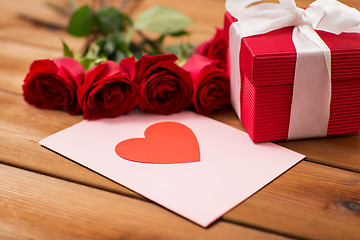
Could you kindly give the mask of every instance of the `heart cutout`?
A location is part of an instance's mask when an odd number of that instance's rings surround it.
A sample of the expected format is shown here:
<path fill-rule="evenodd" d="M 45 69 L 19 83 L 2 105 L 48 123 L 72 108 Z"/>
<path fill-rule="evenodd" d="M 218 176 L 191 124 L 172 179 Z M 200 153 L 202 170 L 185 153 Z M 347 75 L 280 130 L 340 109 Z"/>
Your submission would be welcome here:
<path fill-rule="evenodd" d="M 192 130 L 185 125 L 175 122 L 160 122 L 149 126 L 144 133 L 145 138 L 135 138 L 127 139 L 117 144 L 114 151 L 122 158 L 132 161 L 144 163 L 163 164 L 185 163 L 196 162 L 200 162 L 200 151 L 198 142 L 196 137 Z"/>

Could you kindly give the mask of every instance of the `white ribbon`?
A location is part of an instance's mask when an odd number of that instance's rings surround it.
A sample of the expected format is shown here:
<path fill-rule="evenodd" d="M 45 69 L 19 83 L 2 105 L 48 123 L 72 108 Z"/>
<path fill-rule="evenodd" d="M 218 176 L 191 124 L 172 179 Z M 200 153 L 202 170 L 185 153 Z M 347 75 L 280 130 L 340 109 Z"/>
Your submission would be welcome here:
<path fill-rule="evenodd" d="M 241 120 L 240 93 L 241 89 L 240 68 L 240 48 L 241 38 L 266 33 L 278 29 L 290 26 L 294 26 L 292 39 L 297 53 L 297 59 L 294 80 L 294 87 L 289 126 L 288 139 L 320 137 L 326 136 L 330 112 L 331 90 L 331 53 L 328 47 L 314 30 L 321 30 L 336 34 L 344 32 L 355 32 L 360 33 L 360 12 L 335 0 L 318 0 L 314 2 L 306 9 L 297 8 L 293 0 L 279 0 L 280 4 L 270 3 L 258 3 L 262 0 L 227 0 L 225 6 L 229 13 L 239 20 L 231 25 L 229 33 L 231 38 L 229 42 L 231 62 L 231 101 L 238 116 Z"/>

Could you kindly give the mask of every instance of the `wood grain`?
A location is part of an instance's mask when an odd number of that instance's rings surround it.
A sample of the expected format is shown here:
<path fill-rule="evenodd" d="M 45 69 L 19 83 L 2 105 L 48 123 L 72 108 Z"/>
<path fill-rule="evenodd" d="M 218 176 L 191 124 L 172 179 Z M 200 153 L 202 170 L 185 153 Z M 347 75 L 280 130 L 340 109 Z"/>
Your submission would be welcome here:
<path fill-rule="evenodd" d="M 48 1 L 38 0 L 32 0 L 28 1 L 24 0 L 13 0 L 11 1 L 2 1 L 0 11 L 1 15 L 0 22 L 0 27 L 14 26 L 25 23 L 19 18 L 19 14 L 24 14 L 34 16 L 41 19 L 52 23 L 61 24 L 66 26 L 68 17 L 61 14 L 53 10 L 52 8 L 48 7 L 47 2 L 50 2 L 64 6 L 66 2 L 65 0 L 56 1 L 52 0 Z"/>
<path fill-rule="evenodd" d="M 64 112 L 58 111 L 41 110 L 31 106 L 24 102 L 21 96 L 9 93 L 0 92 L 0 162 L 59 178 L 81 183 L 90 186 L 126 195 L 140 197 L 139 195 L 69 160 L 42 147 L 38 142 L 42 139 L 51 134 L 61 130 L 82 120 L 82 116 L 71 116 Z"/>
<path fill-rule="evenodd" d="M 29 70 L 30 65 L 34 60 L 39 59 L 48 58 L 52 58 L 61 56 L 61 51 L 59 50 L 47 48 L 36 46 L 27 45 L 18 42 L 0 38 L 0 47 L 1 51 L 0 66 L 0 89 L 3 90 L 19 94 L 23 93 L 22 92 L 21 86 L 26 75 Z"/>
<path fill-rule="evenodd" d="M 27 22 L 22 22 L 21 24 L 14 26 L 8 26 L 1 28 L 0 35 L 0 39 L 8 40 L 9 45 L 10 49 L 8 50 L 12 50 L 19 44 L 23 44 L 27 47 L 32 47 L 35 49 L 39 47 L 43 49 L 49 49 L 50 52 L 55 52 L 56 50 L 56 55 L 52 55 L 48 56 L 45 54 L 33 55 L 33 59 L 36 59 L 46 57 L 62 57 L 62 44 L 61 40 L 63 40 L 68 44 L 72 51 L 76 52 L 80 52 L 84 45 L 86 40 L 85 38 L 77 38 L 70 35 L 63 31 L 57 31 L 55 30 L 37 27 Z"/>
<path fill-rule="evenodd" d="M 218 222 L 207 229 L 198 226 L 154 204 L 114 194 L 30 172 L 0 164 L 0 202 L 1 206 L 0 217 L 0 239 L 7 239 L 142 239 L 238 239 L 241 235 L 241 239 L 287 239 L 280 236 L 225 222 Z"/>
<path fill-rule="evenodd" d="M 30 165 L 32 170 L 45 173 L 43 169 L 57 169 L 56 176 L 60 176 L 62 171 L 60 167 L 53 168 L 50 164 L 43 164 L 54 156 L 47 156 L 46 149 L 40 148 L 42 156 L 37 158 L 45 160 L 39 163 L 30 161 L 36 157 L 24 161 L 22 157 L 25 151 L 33 152 L 34 157 L 39 153 L 33 149 L 38 146 L 38 141 L 54 133 L 72 125 L 82 120 L 82 116 L 71 116 L 62 111 L 41 110 L 26 104 L 23 100 L 22 96 L 8 93 L 0 93 L 0 111 L 1 115 L 0 119 L 2 123 L 0 127 L 8 134 L 2 134 L 1 138 L 4 143 L 4 149 L 0 153 L 0 157 L 7 153 L 6 157 L 2 157 L 2 161 L 21 167 L 28 168 Z M 360 168 L 359 154 L 360 144 L 360 135 L 346 137 L 308 140 L 285 142 L 280 144 L 294 150 L 308 155 L 313 161 L 334 166 L 341 166 L 344 168 L 358 171 Z M 225 109 L 214 114 L 212 118 L 225 123 L 238 129 L 243 130 L 241 123 L 236 117 L 233 111 L 229 109 Z M 12 145 L 13 142 L 23 142 L 27 146 L 26 150 L 20 151 L 16 145 Z M 22 134 L 27 134 L 31 141 L 24 142 Z M 64 162 L 60 157 L 56 156 L 60 165 Z M 70 171 L 63 171 L 65 175 Z M 58 161 L 53 160 L 52 164 Z M 46 171 L 47 175 L 50 172 Z"/>
<path fill-rule="evenodd" d="M 349 171 L 342 170 L 308 162 L 303 161 L 297 165 L 263 189 L 224 216 L 224 219 L 238 223 L 287 234 L 301 238 L 318 239 L 359 239 L 360 233 L 359 222 L 360 224 L 360 174 Z"/>
<path fill-rule="evenodd" d="M 71 116 L 61 111 L 40 110 L 25 103 L 21 95 L 21 86 L 30 64 L 34 59 L 59 57 L 62 53 L 59 38 L 54 31 L 27 23 L 17 17 L 20 12 L 57 24 L 65 24 L 67 17 L 56 14 L 50 9 L 46 7 L 43 0 L 14 0 L 0 2 L 0 46 L 1 50 L 0 67 L 0 163 L 0 196 L 0 239 L 182 239 L 286 239 L 280 236 L 315 239 L 360 239 L 360 223 L 360 135 L 343 137 L 282 142 L 278 144 L 307 155 L 307 160 L 301 162 L 225 215 L 221 220 L 208 228 L 204 229 L 154 204 L 137 194 L 87 169 L 40 146 L 38 140 L 83 120 L 81 116 Z M 211 37 L 214 31 L 214 26 L 222 27 L 222 18 L 224 11 L 224 0 L 175 1 L 157 0 L 135 0 L 135 8 L 131 7 L 130 13 L 135 16 L 148 7 L 155 4 L 167 5 L 183 11 L 196 22 L 190 29 L 193 34 L 190 40 L 194 43 L 199 43 Z M 245 130 L 231 108 L 215 112 L 211 117 L 241 130 Z M 82 48 L 83 40 L 68 36 L 64 31 L 57 31 L 75 50 Z M 360 2 L 356 0 L 343 0 L 342 2 L 360 10 Z M 307 6 L 312 0 L 298 1 L 298 6 Z M 66 0 L 52 1 L 64 5 Z M 167 44 L 176 43 L 172 38 Z M 110 4 L 119 4 L 116 0 Z M 31 172 L 19 168 L 27 169 Z"/>
<path fill-rule="evenodd" d="M 354 136 L 332 137 L 328 138 L 312 139 L 294 141 L 290 141 L 278 143 L 280 145 L 306 155 L 307 156 L 307 160 L 319 163 L 336 167 L 350 170 L 360 172 L 360 135 L 352 135 Z"/>
<path fill-rule="evenodd" d="M 337 225 L 337 232 L 348 235 L 348 232 L 360 218 L 354 211 L 342 212 L 336 211 L 338 202 L 354 201 L 355 203 L 360 201 L 360 174 L 324 166 L 303 161 L 244 203 L 235 208 L 223 218 L 227 221 L 249 225 L 253 225 L 276 232 L 280 232 L 292 236 L 298 236 L 300 228 L 306 227 L 310 218 L 325 230 L 334 223 L 328 223 L 327 219 L 342 216 L 342 222 Z M 74 117 L 60 111 L 47 111 L 28 106 L 16 95 L 0 92 L 0 103 L 3 109 L 0 127 L 1 132 L 0 143 L 0 162 L 42 173 L 60 178 L 124 195 L 140 198 L 137 194 L 98 175 L 64 158 L 41 147 L 37 141 L 80 120 L 80 116 Z M 326 237 L 328 231 L 316 232 L 316 236 L 312 231 L 302 231 L 301 237 L 315 237 L 319 235 Z M 294 229 L 290 228 L 293 223 L 288 221 L 288 219 L 298 219 L 295 225 L 298 227 Z M 274 219 L 278 220 L 282 219 L 282 224 L 273 224 Z M 254 209 L 262 210 L 255 214 Z M 322 205 L 327 203 L 327 209 Z M 272 206 L 267 210 L 263 208 Z"/>
<path fill-rule="evenodd" d="M 2 28 L 0 32 L 0 48 L 3 49 L 0 61 L 0 89 L 20 94 L 22 82 L 28 70 L 30 63 L 35 59 L 61 56 L 61 45 L 56 35 L 51 31 L 37 28 L 23 23 L 15 28 Z M 320 163 L 356 171 L 360 171 L 360 135 L 350 137 L 332 138 L 283 142 L 278 144 L 307 155 L 309 160 Z M 221 111 L 221 113 L 216 113 L 213 117 L 220 121 L 224 122 L 239 129 L 244 130 L 240 121 L 238 121 L 232 110 L 228 109 L 228 111 Z M 187 9 L 189 15 L 194 16 L 197 10 L 204 4 L 209 7 L 209 11 L 213 12 L 215 7 L 220 9 L 221 1 L 211 0 L 213 1 L 206 1 L 208 5 L 204 2 L 200 1 L 195 4 L 193 9 Z M 217 22 L 221 22 L 220 17 L 211 15 L 210 20 L 208 14 L 201 12 L 198 22 L 213 25 Z M 155 3 L 161 4 L 166 2 L 164 1 L 147 0 L 141 3 L 135 13 L 135 15 Z M 68 41 L 77 48 L 81 48 L 83 42 L 78 39 L 73 38 Z M 202 32 L 200 36 L 210 36 L 211 32 Z M 170 2 L 166 4 L 172 7 L 176 7 L 176 3 Z M 45 11 L 41 14 L 49 15 L 52 11 Z M 40 0 L 36 0 L 36 4 L 41 8 Z M 209 29 L 209 26 L 200 26 L 201 29 Z M 182 5 L 181 10 L 185 11 L 186 7 Z M 44 41 L 39 41 L 39 39 L 44 39 Z"/>

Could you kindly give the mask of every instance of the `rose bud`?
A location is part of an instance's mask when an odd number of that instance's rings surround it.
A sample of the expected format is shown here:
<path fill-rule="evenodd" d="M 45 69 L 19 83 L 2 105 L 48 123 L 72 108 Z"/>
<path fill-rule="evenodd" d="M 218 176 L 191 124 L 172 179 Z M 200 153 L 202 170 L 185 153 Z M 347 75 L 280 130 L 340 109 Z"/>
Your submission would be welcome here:
<path fill-rule="evenodd" d="M 192 81 L 193 81 L 194 93 L 192 100 L 192 104 L 197 112 L 203 115 L 208 115 L 212 114 L 214 110 L 222 108 L 229 104 L 230 100 L 230 95 L 229 78 L 223 69 L 218 68 L 216 61 L 206 57 L 199 55 L 192 55 L 183 66 L 183 68 L 190 73 Z"/>
<path fill-rule="evenodd" d="M 27 75 L 22 86 L 23 90 L 23 95 L 26 102 L 37 107 L 47 109 L 62 109 L 73 115 L 79 113 L 80 109 L 77 100 L 76 92 L 81 83 L 82 83 L 85 71 L 82 65 L 72 58 L 58 58 L 53 60 L 46 59 L 36 60 L 31 64 L 29 73 Z"/>
<path fill-rule="evenodd" d="M 223 29 L 221 29 L 217 28 L 215 34 L 212 39 L 209 40 L 201 44 L 196 48 L 196 52 L 201 55 L 205 56 L 211 59 L 218 60 L 218 66 L 225 71 L 227 70 L 227 57 L 228 45 L 224 38 L 224 33 Z"/>
<path fill-rule="evenodd" d="M 140 97 L 138 106 L 141 111 L 162 114 L 169 114 L 178 112 L 184 109 L 190 105 L 193 92 L 192 82 L 189 73 L 174 63 L 177 59 L 176 55 L 172 54 L 164 54 L 162 55 L 156 55 L 150 56 L 146 55 L 139 59 L 136 65 L 136 75 L 135 82 L 139 83 L 140 91 Z"/>
<path fill-rule="evenodd" d="M 84 114 L 84 118 L 87 119 L 113 118 L 128 113 L 134 109 L 138 102 L 139 95 L 138 86 L 133 80 L 135 71 L 135 59 L 132 57 L 123 60 L 120 65 L 113 61 L 105 61 L 93 67 L 86 73 L 83 84 L 81 86 L 78 91 L 78 98 Z"/>

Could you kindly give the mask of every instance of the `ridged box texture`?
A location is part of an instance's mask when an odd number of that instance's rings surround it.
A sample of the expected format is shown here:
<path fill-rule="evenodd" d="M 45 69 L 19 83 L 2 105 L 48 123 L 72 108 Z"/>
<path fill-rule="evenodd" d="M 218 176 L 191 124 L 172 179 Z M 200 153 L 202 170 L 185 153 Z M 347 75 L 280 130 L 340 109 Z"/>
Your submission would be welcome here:
<path fill-rule="evenodd" d="M 292 27 L 287 27 L 264 34 L 243 38 L 241 42 L 240 62 L 241 86 L 240 98 L 241 106 L 241 120 L 250 137 L 254 142 L 287 140 L 293 91 L 294 77 L 296 61 L 296 51 L 292 41 Z M 331 96 L 330 115 L 327 136 L 357 134 L 360 130 L 360 34 L 354 33 L 344 33 L 337 35 L 321 31 L 316 31 L 331 50 Z M 227 12 L 225 15 L 224 28 L 225 39 L 229 40 L 229 28 L 232 22 L 237 21 Z"/>

